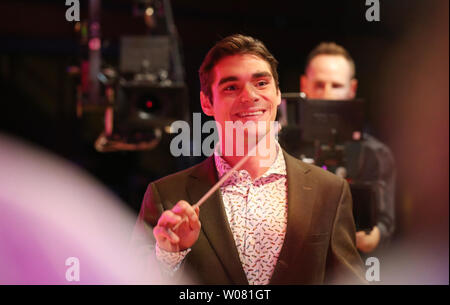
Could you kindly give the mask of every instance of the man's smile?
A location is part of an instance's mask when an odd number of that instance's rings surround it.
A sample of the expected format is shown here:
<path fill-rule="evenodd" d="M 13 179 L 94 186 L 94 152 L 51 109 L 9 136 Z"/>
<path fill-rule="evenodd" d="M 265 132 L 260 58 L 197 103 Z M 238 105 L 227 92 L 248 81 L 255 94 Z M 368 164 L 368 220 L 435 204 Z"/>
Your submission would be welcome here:
<path fill-rule="evenodd" d="M 251 109 L 247 109 L 235 112 L 234 115 L 238 117 L 238 118 L 251 119 L 257 119 L 261 117 L 266 113 L 266 109 L 260 108 L 255 108 Z"/>

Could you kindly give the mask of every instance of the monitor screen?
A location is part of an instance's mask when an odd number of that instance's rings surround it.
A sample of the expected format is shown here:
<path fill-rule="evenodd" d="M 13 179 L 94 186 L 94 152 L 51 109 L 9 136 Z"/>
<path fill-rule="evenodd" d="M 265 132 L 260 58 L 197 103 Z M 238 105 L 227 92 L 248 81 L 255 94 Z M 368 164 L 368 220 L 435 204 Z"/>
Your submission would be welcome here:
<path fill-rule="evenodd" d="M 325 100 L 301 99 L 299 103 L 299 125 L 302 132 L 303 141 L 311 141 L 318 140 L 324 143 L 332 141 L 336 143 L 341 143 L 354 140 L 361 140 L 364 121 L 364 105 L 363 100 L 359 99 L 349 100 Z"/>

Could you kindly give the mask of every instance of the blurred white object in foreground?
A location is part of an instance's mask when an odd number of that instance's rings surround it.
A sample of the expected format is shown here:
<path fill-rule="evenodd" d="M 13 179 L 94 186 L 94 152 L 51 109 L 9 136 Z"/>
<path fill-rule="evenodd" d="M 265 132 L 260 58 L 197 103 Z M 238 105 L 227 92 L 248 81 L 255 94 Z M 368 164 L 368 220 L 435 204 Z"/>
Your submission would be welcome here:
<path fill-rule="evenodd" d="M 132 257 L 128 247 L 136 217 L 112 194 L 91 177 L 66 161 L 1 134 L 0 135 L 0 284 L 166 284 L 161 277 L 153 256 L 146 259 L 145 266 L 137 264 L 137 260 Z"/>

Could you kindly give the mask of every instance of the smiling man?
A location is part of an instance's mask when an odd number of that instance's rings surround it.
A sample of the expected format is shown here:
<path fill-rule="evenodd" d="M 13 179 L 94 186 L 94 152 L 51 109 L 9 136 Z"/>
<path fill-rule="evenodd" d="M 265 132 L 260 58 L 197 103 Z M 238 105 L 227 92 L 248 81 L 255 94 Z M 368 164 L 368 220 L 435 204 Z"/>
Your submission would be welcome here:
<path fill-rule="evenodd" d="M 218 42 L 206 55 L 199 72 L 201 87 L 200 97 L 202 109 L 206 115 L 213 116 L 219 128 L 219 144 L 212 156 L 198 165 L 150 184 L 144 197 L 132 243 L 150 257 L 150 252 L 155 251 L 162 270 L 175 281 L 187 269 L 201 284 L 289 284 L 364 283 L 361 260 L 355 246 L 355 227 L 353 221 L 349 188 L 344 180 L 319 168 L 304 163 L 288 155 L 278 144 L 273 133 L 269 133 L 264 144 L 270 153 L 265 155 L 259 149 L 202 205 L 201 209 L 192 207 L 216 182 L 245 156 L 237 153 L 240 139 L 233 136 L 240 134 L 222 127 L 227 124 L 240 125 L 249 123 L 263 125 L 263 131 L 257 130 L 256 135 L 260 137 L 268 132 L 274 120 L 281 96 L 278 84 L 277 62 L 260 40 L 241 35 L 232 35 Z M 247 130 L 239 135 L 247 142 L 256 134 Z"/>
<path fill-rule="evenodd" d="M 242 53 L 228 56 L 219 60 L 209 73 L 210 73 L 214 80 L 208 79 L 210 89 L 201 90 L 200 96 L 202 108 L 205 114 L 214 117 L 219 131 L 221 155 L 231 166 L 235 165 L 251 148 L 252 141 L 259 139 L 270 130 L 276 117 L 277 107 L 281 102 L 281 96 L 277 81 L 273 76 L 270 64 L 257 55 L 249 53 Z M 263 155 L 261 151 L 247 161 L 244 167 L 254 180 L 267 171 L 268 167 L 261 166 L 263 159 L 269 158 L 269 166 L 273 163 L 277 154 L 275 145 L 266 145 L 269 150 L 269 154 Z M 239 131 L 242 132 L 243 141 L 239 141 Z M 269 137 L 268 141 L 274 142 L 274 137 Z M 238 153 L 240 146 L 243 146 L 242 153 Z M 207 69 L 203 64 L 203 71 Z M 232 125 L 232 129 L 226 127 Z"/>

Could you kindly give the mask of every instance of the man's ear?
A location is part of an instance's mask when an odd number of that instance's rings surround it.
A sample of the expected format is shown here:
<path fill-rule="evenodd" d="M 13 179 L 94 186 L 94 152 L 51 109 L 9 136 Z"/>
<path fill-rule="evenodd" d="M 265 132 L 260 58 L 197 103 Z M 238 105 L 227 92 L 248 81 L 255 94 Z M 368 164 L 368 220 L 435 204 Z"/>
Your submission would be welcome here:
<path fill-rule="evenodd" d="M 277 98 L 278 98 L 277 102 L 277 106 L 279 106 L 281 103 L 281 92 L 279 88 L 277 90 L 277 96 L 278 94 Z"/>
<path fill-rule="evenodd" d="M 306 75 L 301 75 L 300 78 L 300 90 L 298 91 L 303 92 L 307 93 L 304 91 L 307 90 L 307 79 Z"/>
<path fill-rule="evenodd" d="M 214 116 L 214 112 L 212 104 L 209 98 L 201 91 L 200 92 L 200 96 L 201 106 L 204 113 L 208 116 Z"/>
<path fill-rule="evenodd" d="M 350 83 L 350 98 L 353 99 L 357 96 L 356 95 L 358 83 L 357 79 L 353 78 Z"/>

